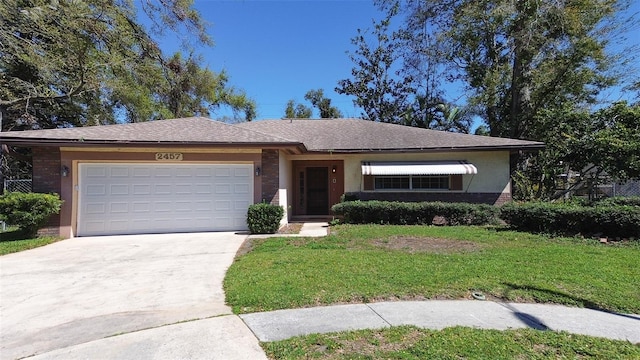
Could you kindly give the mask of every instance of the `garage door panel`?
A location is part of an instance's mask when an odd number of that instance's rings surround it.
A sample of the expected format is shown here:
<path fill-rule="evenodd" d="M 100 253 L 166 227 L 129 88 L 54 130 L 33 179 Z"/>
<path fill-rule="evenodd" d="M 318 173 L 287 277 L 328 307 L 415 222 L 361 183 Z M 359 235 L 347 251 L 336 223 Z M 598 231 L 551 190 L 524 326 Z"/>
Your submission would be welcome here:
<path fill-rule="evenodd" d="M 139 213 L 147 213 L 151 211 L 151 202 L 146 201 L 148 202 L 133 202 L 132 205 L 132 212 Z"/>
<path fill-rule="evenodd" d="M 179 179 L 184 178 L 188 178 L 193 177 L 193 168 L 186 168 L 184 169 L 179 169 L 181 170 L 176 172 L 175 171 L 174 176 Z"/>
<path fill-rule="evenodd" d="M 116 214 L 119 213 L 125 214 L 129 212 L 129 203 L 125 202 L 111 202 L 110 205 L 110 213 Z"/>
<path fill-rule="evenodd" d="M 174 188 L 173 184 L 155 184 L 154 194 L 159 195 L 168 195 L 173 193 Z"/>
<path fill-rule="evenodd" d="M 234 218 L 233 221 L 233 227 L 237 227 L 239 228 L 248 226 L 246 224 L 246 220 L 242 220 L 238 218 Z"/>
<path fill-rule="evenodd" d="M 212 201 L 195 201 L 194 204 L 194 210 L 200 212 L 209 212 L 213 210 Z"/>
<path fill-rule="evenodd" d="M 133 191 L 132 192 L 133 195 L 150 195 L 152 187 L 148 184 L 134 184 L 132 187 Z"/>
<path fill-rule="evenodd" d="M 213 220 L 217 223 L 223 224 L 223 226 L 231 227 L 233 224 L 232 218 L 227 216 L 218 216 L 220 217 L 215 217 Z"/>
<path fill-rule="evenodd" d="M 227 200 L 226 201 L 220 200 L 216 201 L 215 202 L 215 210 L 220 211 L 229 211 L 232 209 L 231 205 L 231 201 Z"/>
<path fill-rule="evenodd" d="M 249 193 L 250 190 L 248 184 L 234 184 L 234 193 L 239 194 L 245 194 Z"/>
<path fill-rule="evenodd" d="M 214 172 L 213 169 L 212 169 L 208 167 L 199 167 L 195 168 L 195 174 L 193 174 L 197 177 L 203 177 L 207 178 L 211 177 Z"/>
<path fill-rule="evenodd" d="M 230 177 L 231 175 L 231 169 L 227 168 L 218 168 L 220 169 L 215 169 L 215 176 L 218 177 Z"/>
<path fill-rule="evenodd" d="M 107 172 L 107 168 L 101 168 L 93 167 L 88 169 L 87 168 L 86 175 L 84 176 L 93 178 L 98 177 L 102 178 L 106 177 Z"/>
<path fill-rule="evenodd" d="M 205 165 L 187 164 L 90 164 L 80 164 L 80 189 L 79 193 L 80 205 L 78 212 L 78 235 L 92 235 L 202 231 L 246 230 L 246 214 L 248 207 L 253 201 L 253 166 L 249 164 L 209 164 Z"/>
<path fill-rule="evenodd" d="M 89 214 L 105 214 L 105 207 L 106 209 L 105 203 L 88 203 L 86 207 L 86 212 Z"/>
<path fill-rule="evenodd" d="M 152 170 L 150 167 L 146 166 L 142 167 L 143 166 L 133 166 L 132 169 L 133 177 L 140 178 L 150 178 L 152 175 Z"/>
<path fill-rule="evenodd" d="M 175 184 L 174 186 L 175 192 L 176 194 L 183 195 L 187 195 L 192 193 L 192 185 L 190 184 Z"/>
<path fill-rule="evenodd" d="M 127 184 L 114 184 L 109 187 L 109 195 L 113 196 L 122 195 L 129 195 L 129 185 Z"/>
<path fill-rule="evenodd" d="M 108 222 L 108 229 L 112 231 L 117 232 L 125 231 L 128 229 L 129 225 L 129 221 L 125 220 L 113 220 Z"/>
<path fill-rule="evenodd" d="M 211 185 L 212 184 L 196 184 L 195 187 L 195 193 L 199 195 L 208 195 L 212 194 Z"/>
<path fill-rule="evenodd" d="M 191 202 L 185 201 L 174 202 L 174 210 L 177 212 L 191 212 L 192 210 L 191 206 Z"/>
<path fill-rule="evenodd" d="M 154 169 L 154 173 L 155 177 L 162 178 L 173 177 L 174 171 L 173 172 L 174 168 L 164 167 L 157 167 Z"/>
<path fill-rule="evenodd" d="M 231 184 L 217 184 L 215 187 L 215 193 L 216 195 L 225 194 L 230 194 L 231 192 Z"/>
<path fill-rule="evenodd" d="M 167 201 L 158 201 L 154 202 L 154 212 L 156 213 L 161 212 L 159 213 L 173 212 L 173 207 L 171 202 Z"/>
<path fill-rule="evenodd" d="M 130 176 L 128 167 L 113 167 L 109 170 L 111 178 L 112 177 L 128 177 Z"/>
<path fill-rule="evenodd" d="M 253 169 L 251 168 L 238 168 L 234 169 L 234 176 L 237 177 L 251 177 L 253 172 Z"/>
<path fill-rule="evenodd" d="M 249 201 L 237 200 L 235 201 L 234 202 L 234 210 L 237 211 L 244 211 L 250 206 L 250 202 Z"/>
<path fill-rule="evenodd" d="M 106 195 L 106 186 L 104 185 L 98 184 L 100 185 L 90 185 L 86 187 L 86 193 L 89 195 Z"/>

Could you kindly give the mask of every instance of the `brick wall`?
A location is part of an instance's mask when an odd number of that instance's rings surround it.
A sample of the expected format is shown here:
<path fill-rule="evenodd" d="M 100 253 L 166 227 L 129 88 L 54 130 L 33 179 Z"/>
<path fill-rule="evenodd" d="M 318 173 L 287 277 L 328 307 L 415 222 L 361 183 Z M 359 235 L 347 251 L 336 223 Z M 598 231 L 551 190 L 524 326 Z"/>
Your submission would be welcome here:
<path fill-rule="evenodd" d="M 454 192 L 450 193 L 406 192 L 354 192 L 348 194 L 354 196 L 358 199 L 363 200 L 400 201 L 409 202 L 434 201 L 451 202 L 483 203 L 495 205 L 501 205 L 511 200 L 511 194 L 507 193 L 458 193 Z"/>
<path fill-rule="evenodd" d="M 32 162 L 33 166 L 32 171 L 32 186 L 33 192 L 42 193 L 53 193 L 60 194 L 61 188 L 61 158 L 59 148 L 51 147 L 34 147 L 32 150 Z M 45 235 L 59 235 L 60 218 L 59 215 L 53 215 L 49 220 L 46 226 L 38 231 L 38 234 Z"/>
<path fill-rule="evenodd" d="M 262 201 L 277 205 L 279 204 L 279 154 L 278 150 L 269 150 L 263 149 L 261 159 L 261 176 L 260 176 L 262 183 Z"/>

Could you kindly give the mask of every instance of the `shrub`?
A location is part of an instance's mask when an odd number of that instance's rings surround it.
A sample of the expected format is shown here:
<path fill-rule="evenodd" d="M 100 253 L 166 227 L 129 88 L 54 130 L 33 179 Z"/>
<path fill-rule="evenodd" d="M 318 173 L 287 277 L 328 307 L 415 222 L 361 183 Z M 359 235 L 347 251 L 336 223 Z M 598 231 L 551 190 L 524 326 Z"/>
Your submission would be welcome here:
<path fill-rule="evenodd" d="M 263 203 L 250 205 L 248 209 L 247 222 L 250 232 L 254 234 L 272 234 L 277 232 L 280 226 L 280 222 L 284 214 L 284 209 L 282 206 Z"/>
<path fill-rule="evenodd" d="M 25 236 L 32 237 L 36 235 L 39 228 L 45 224 L 51 215 L 59 213 L 62 202 L 57 194 L 27 193 L 15 192 L 11 192 L 0 196 L 0 219 L 8 224 L 17 226 L 24 232 Z"/>
<path fill-rule="evenodd" d="M 554 234 L 573 235 L 577 234 L 588 235 L 602 235 L 612 237 L 640 237 L 640 208 L 635 206 L 612 206 L 608 205 L 582 206 L 571 204 L 560 204 L 552 203 L 532 202 L 520 204 L 512 203 L 504 205 L 500 210 L 500 217 L 512 227 L 521 231 Z"/>
<path fill-rule="evenodd" d="M 632 197 L 616 197 L 606 198 L 599 201 L 594 205 L 600 206 L 602 205 L 611 206 L 640 206 L 640 196 L 636 196 Z"/>
<path fill-rule="evenodd" d="M 393 202 L 372 200 L 370 201 L 353 201 L 340 203 L 333 206 L 332 211 L 337 215 L 343 216 L 345 223 L 358 224 L 374 223 L 379 224 L 412 225 L 432 224 L 434 216 L 442 216 L 449 225 L 479 225 L 497 222 L 498 209 L 492 206 L 462 203 L 420 202 Z"/>
<path fill-rule="evenodd" d="M 408 203 L 381 201 L 376 200 L 366 201 L 361 201 L 357 200 L 340 203 L 333 206 L 332 211 L 337 215 L 343 216 L 345 223 L 358 224 L 367 224 L 371 223 L 380 224 L 430 224 L 435 214 L 430 208 L 422 207 L 417 203 Z"/>
<path fill-rule="evenodd" d="M 439 203 L 438 215 L 442 216 L 448 225 L 476 225 L 495 224 L 498 220 L 499 209 L 494 206 L 486 204 L 454 203 Z"/>

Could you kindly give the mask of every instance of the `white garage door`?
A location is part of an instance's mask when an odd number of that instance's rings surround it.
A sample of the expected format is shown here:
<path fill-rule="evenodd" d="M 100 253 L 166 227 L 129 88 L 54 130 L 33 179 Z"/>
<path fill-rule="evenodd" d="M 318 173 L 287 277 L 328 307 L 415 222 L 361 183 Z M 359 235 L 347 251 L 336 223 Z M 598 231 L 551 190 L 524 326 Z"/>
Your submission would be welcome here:
<path fill-rule="evenodd" d="M 253 166 L 249 164 L 121 164 L 90 164 L 79 164 L 79 202 L 77 231 L 79 236 L 122 234 L 243 230 L 247 229 L 246 218 L 248 207 L 253 201 Z"/>

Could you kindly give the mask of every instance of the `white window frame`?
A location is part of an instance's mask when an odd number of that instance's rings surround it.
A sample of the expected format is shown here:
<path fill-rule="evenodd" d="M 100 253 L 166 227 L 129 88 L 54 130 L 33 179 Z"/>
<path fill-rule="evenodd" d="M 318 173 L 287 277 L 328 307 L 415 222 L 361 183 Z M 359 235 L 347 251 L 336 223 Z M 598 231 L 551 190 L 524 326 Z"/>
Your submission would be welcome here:
<path fill-rule="evenodd" d="M 373 175 L 373 191 L 450 191 L 451 181 L 451 175 Z M 414 178 L 438 178 L 442 179 L 446 178 L 446 187 L 430 188 L 414 188 Z M 378 187 L 378 180 L 381 179 L 391 179 L 389 178 L 408 179 L 408 188 L 402 187 L 392 188 Z"/>

